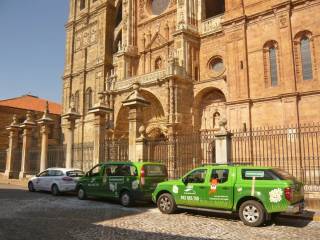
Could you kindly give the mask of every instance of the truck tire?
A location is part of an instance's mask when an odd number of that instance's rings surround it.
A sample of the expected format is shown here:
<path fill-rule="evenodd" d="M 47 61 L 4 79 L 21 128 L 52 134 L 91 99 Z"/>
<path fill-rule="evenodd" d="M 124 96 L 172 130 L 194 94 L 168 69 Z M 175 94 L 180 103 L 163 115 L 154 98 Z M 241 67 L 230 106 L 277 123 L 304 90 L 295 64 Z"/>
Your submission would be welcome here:
<path fill-rule="evenodd" d="M 163 193 L 165 194 L 161 194 L 157 201 L 157 206 L 160 211 L 165 214 L 172 214 L 176 211 L 177 207 L 174 199 L 171 194 L 167 193 Z"/>
<path fill-rule="evenodd" d="M 78 199 L 81 200 L 86 200 L 87 199 L 87 195 L 85 190 L 81 185 L 78 189 L 78 192 L 77 196 L 78 194 Z"/>
<path fill-rule="evenodd" d="M 242 221 L 245 225 L 253 227 L 257 227 L 263 224 L 265 221 L 266 212 L 262 204 L 257 201 L 253 200 L 248 200 L 250 201 L 245 201 L 245 202 L 241 204 L 239 211 L 239 216 Z"/>
<path fill-rule="evenodd" d="M 123 191 L 120 196 L 120 201 L 121 205 L 125 207 L 129 207 L 133 205 L 134 201 L 132 196 L 129 191 Z"/>

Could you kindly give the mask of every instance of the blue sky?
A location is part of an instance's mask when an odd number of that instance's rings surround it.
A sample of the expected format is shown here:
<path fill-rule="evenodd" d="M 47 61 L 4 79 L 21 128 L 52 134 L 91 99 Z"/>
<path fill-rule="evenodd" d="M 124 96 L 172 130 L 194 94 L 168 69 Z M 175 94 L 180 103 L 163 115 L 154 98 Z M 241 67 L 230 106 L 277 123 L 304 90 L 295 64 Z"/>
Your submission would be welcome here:
<path fill-rule="evenodd" d="M 66 23 L 68 12 L 68 0 L 0 0 L 0 99 L 10 98 L 29 93 L 37 96 L 58 102 L 61 102 L 62 84 L 61 76 L 63 75 L 64 60 L 65 38 L 64 24 Z"/>

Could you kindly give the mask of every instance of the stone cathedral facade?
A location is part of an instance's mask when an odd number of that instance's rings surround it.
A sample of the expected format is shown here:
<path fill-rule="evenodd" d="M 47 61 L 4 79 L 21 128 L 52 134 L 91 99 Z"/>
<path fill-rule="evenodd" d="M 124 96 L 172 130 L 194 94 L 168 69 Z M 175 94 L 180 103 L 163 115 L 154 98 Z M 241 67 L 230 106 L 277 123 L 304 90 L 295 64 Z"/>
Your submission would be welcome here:
<path fill-rule="evenodd" d="M 63 112 L 66 113 L 72 103 L 81 117 L 75 121 L 74 143 L 93 142 L 94 116 L 87 113 L 99 100 L 99 94 L 103 94 L 107 106 L 114 111 L 107 117 L 107 133 L 115 138 L 128 137 L 129 113 L 123 102 L 132 94 L 134 85 L 138 85 L 141 96 L 150 103 L 143 111 L 142 121 L 148 137 L 166 137 L 173 132 L 184 133 L 217 128 L 220 120 L 227 119 L 229 129 L 247 129 L 268 126 L 306 123 L 320 120 L 320 0 L 315 0 L 163 0 L 70 0 L 70 12 L 66 27 L 66 45 L 65 66 L 63 80 Z M 62 120 L 63 133 L 67 131 L 66 121 Z"/>

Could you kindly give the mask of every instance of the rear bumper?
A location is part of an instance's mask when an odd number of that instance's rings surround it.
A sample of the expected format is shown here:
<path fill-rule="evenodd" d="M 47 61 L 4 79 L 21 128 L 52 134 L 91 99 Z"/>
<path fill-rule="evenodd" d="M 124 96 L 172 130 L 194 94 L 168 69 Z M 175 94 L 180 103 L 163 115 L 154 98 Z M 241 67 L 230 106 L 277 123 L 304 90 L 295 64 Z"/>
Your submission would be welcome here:
<path fill-rule="evenodd" d="M 296 214 L 297 213 L 301 213 L 304 209 L 304 199 L 303 201 L 296 203 L 292 205 L 289 205 L 287 209 L 286 213 L 292 213 Z"/>

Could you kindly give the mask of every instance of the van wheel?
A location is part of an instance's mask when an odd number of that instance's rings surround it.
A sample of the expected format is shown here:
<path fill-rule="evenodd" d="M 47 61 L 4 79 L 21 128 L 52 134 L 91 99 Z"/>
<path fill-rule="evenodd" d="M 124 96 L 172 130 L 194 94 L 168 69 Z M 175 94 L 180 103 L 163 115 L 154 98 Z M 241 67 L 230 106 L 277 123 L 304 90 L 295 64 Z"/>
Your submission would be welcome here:
<path fill-rule="evenodd" d="M 52 194 L 55 196 L 61 195 L 60 194 L 60 192 L 58 186 L 55 184 L 54 184 L 51 189 Z"/>
<path fill-rule="evenodd" d="M 128 192 L 130 191 L 125 191 L 121 193 L 120 198 L 120 202 L 122 206 L 127 207 L 131 206 L 133 203 L 133 199 L 130 193 Z"/>
<path fill-rule="evenodd" d="M 265 218 L 266 214 L 265 210 L 261 203 L 258 202 L 253 200 L 249 200 L 241 204 L 239 211 L 239 216 L 242 221 L 245 225 L 253 227 L 257 227 L 261 225 L 265 222 Z"/>
<path fill-rule="evenodd" d="M 157 206 L 162 213 L 167 214 L 171 214 L 175 212 L 177 208 L 175 201 L 171 194 L 165 193 L 161 195 L 160 196 L 157 201 Z"/>
<path fill-rule="evenodd" d="M 29 182 L 28 185 L 28 190 L 31 192 L 35 192 L 34 186 L 32 182 Z"/>
<path fill-rule="evenodd" d="M 83 187 L 79 187 L 78 190 L 78 199 L 83 200 L 87 199 L 87 195 L 86 192 Z"/>

